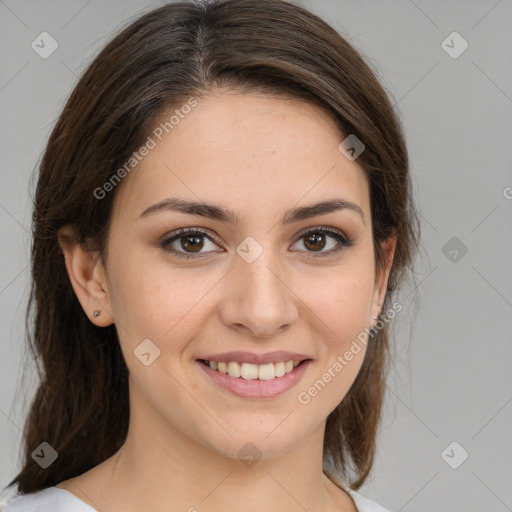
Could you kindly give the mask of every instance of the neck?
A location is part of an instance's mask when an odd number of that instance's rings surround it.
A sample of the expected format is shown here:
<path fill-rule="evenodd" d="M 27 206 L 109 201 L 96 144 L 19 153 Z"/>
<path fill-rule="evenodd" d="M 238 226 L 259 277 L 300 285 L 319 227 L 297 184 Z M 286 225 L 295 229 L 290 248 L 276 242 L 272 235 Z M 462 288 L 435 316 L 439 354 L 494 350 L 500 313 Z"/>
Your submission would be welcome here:
<path fill-rule="evenodd" d="M 74 485 L 62 485 L 99 510 L 133 512 L 141 510 L 163 511 L 170 509 L 191 512 L 224 512 L 231 509 L 253 512 L 307 511 L 312 512 L 358 512 L 352 498 L 325 475 L 323 469 L 323 448 L 325 421 L 300 439 L 283 454 L 279 448 L 285 441 L 274 434 L 266 438 L 235 440 L 219 427 L 219 445 L 224 441 L 236 445 L 235 452 L 223 454 L 191 431 L 179 427 L 180 418 L 163 418 L 146 402 L 140 401 L 130 411 L 130 423 L 126 441 L 116 454 L 85 474 L 74 479 Z M 266 457 L 253 446 L 265 447 Z M 237 455 L 239 447 L 244 447 L 241 457 Z"/>
<path fill-rule="evenodd" d="M 223 512 L 230 509 L 237 509 L 246 512 L 279 512 L 283 510 L 316 512 L 337 511 L 356 511 L 352 499 L 328 479 L 323 472 L 323 443 L 325 422 L 321 423 L 317 428 L 285 453 L 277 456 L 258 458 L 258 454 L 248 444 L 245 453 L 252 457 L 245 460 L 224 455 L 210 447 L 196 442 L 191 435 L 184 435 L 182 430 L 172 428 L 169 421 L 144 415 L 144 408 L 137 407 L 137 414 L 131 415 L 129 431 L 125 443 L 111 461 L 109 490 L 104 493 L 110 503 L 106 510 L 167 510 L 170 503 L 174 509 L 190 512 L 205 510 L 211 512 Z"/>

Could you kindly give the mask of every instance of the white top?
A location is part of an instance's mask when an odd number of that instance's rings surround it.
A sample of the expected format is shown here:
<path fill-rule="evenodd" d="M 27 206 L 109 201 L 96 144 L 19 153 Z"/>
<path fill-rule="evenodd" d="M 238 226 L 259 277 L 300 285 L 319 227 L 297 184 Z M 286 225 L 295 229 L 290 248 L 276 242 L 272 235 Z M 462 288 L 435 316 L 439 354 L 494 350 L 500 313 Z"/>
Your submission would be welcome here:
<path fill-rule="evenodd" d="M 0 512 L 98 512 L 98 511 L 68 491 L 57 487 L 51 487 L 29 494 L 15 496 L 5 501 L 0 501 Z M 348 492 L 355 502 L 358 512 L 391 512 L 375 502 L 364 497 L 349 488 Z"/>

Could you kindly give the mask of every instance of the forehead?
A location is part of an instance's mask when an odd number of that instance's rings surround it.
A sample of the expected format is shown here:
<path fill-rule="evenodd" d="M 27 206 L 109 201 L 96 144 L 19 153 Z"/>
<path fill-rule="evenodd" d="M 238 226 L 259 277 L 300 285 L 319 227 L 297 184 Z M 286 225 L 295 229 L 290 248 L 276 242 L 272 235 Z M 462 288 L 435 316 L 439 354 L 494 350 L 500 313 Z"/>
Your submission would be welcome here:
<path fill-rule="evenodd" d="M 270 220 L 289 207 L 339 197 L 358 204 L 363 211 L 369 211 L 369 193 L 367 175 L 357 161 L 350 161 L 339 151 L 338 146 L 345 137 L 330 116 L 318 107 L 300 100 L 253 93 L 220 92 L 198 99 L 194 108 L 181 110 L 179 106 L 171 108 L 159 121 L 149 136 L 154 146 L 124 179 L 116 193 L 113 214 L 134 220 L 147 206 L 171 196 L 223 204 L 238 212 L 242 218 L 265 217 Z M 174 115 L 172 125 L 169 121 L 177 108 L 182 115 Z"/>

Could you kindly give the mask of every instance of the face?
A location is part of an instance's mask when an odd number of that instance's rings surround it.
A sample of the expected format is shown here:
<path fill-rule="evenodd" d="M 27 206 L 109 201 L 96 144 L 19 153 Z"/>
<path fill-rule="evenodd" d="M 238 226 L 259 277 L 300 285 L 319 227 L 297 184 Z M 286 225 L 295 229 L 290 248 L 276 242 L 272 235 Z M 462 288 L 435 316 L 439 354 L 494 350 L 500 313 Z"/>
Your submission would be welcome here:
<path fill-rule="evenodd" d="M 389 267 L 380 272 L 375 269 L 368 181 L 362 168 L 338 150 L 343 137 L 329 116 L 316 107 L 300 101 L 261 94 L 242 94 L 231 91 L 219 91 L 199 101 L 161 141 L 154 137 L 156 145 L 116 189 L 106 263 L 97 267 L 104 295 L 90 288 L 104 308 L 100 317 L 106 325 L 115 322 L 129 373 L 133 415 L 138 411 L 164 432 L 174 433 L 221 454 L 235 458 L 244 443 L 251 441 L 267 458 L 288 451 L 325 426 L 326 418 L 348 392 L 363 362 L 366 345 L 359 340 L 357 353 L 353 344 L 374 322 L 384 295 Z M 172 209 L 172 198 L 216 206 L 189 211 Z M 338 201 L 337 207 L 312 210 L 300 209 L 328 201 Z M 251 358 L 282 350 L 292 354 L 271 354 L 259 368 Z M 81 300 L 90 317 L 99 304 L 86 303 Z M 229 362 L 246 362 L 245 367 L 230 363 L 227 376 L 220 371 Z M 235 377 L 237 368 L 259 379 Z M 217 360 L 217 370 L 209 368 L 200 360 Z M 290 360 L 309 360 L 290 371 Z M 218 355 L 233 351 L 247 353 L 229 356 Z M 271 372 L 283 375 L 270 380 Z"/>

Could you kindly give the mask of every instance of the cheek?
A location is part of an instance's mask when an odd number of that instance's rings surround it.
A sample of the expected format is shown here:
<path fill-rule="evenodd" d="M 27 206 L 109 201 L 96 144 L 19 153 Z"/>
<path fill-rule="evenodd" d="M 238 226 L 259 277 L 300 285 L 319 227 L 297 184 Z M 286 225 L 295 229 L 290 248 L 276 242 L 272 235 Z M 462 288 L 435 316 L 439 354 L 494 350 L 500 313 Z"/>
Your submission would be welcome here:
<path fill-rule="evenodd" d="M 324 385 L 327 389 L 324 396 L 325 402 L 323 406 L 327 414 L 342 400 L 357 376 L 363 362 L 366 351 L 370 323 L 369 312 L 371 305 L 373 286 L 373 277 L 372 268 L 357 271 L 353 268 L 348 272 L 340 272 L 322 280 L 311 280 L 311 293 L 308 297 L 308 305 L 313 313 L 315 338 L 319 340 L 315 347 L 319 358 L 314 380 L 322 390 Z"/>
<path fill-rule="evenodd" d="M 325 327 L 332 337 L 341 341 L 363 329 L 368 326 L 369 319 L 368 317 L 371 304 L 373 288 L 372 273 L 368 271 L 363 273 L 332 273 L 324 278 L 312 280 L 309 284 L 308 303 L 309 307 L 318 315 L 319 319 L 325 323 Z"/>
<path fill-rule="evenodd" d="M 179 361 L 178 354 L 186 349 L 187 341 L 195 336 L 198 328 L 207 316 L 212 314 L 212 307 L 208 300 L 213 294 L 208 295 L 219 281 L 218 274 L 197 269 L 172 268 L 167 264 L 152 260 L 143 261 L 139 258 L 132 256 L 116 266 L 111 279 L 117 284 L 111 294 L 112 308 L 120 337 L 125 352 L 130 355 L 143 340 L 148 339 L 158 347 L 162 357 L 159 361 L 166 360 Z"/>
<path fill-rule="evenodd" d="M 313 404 L 318 417 L 327 417 L 344 398 L 355 380 L 363 363 L 367 347 L 369 322 L 368 314 L 371 303 L 373 284 L 370 278 L 371 272 L 367 272 L 366 275 L 340 275 L 335 279 L 321 281 L 315 280 L 311 282 L 312 292 L 308 297 L 308 306 L 313 313 L 314 330 L 318 360 L 313 376 L 302 385 L 297 396 L 299 403 L 304 405 Z"/>
<path fill-rule="evenodd" d="M 140 260 L 133 252 L 126 252 L 126 258 L 111 261 L 111 281 L 116 285 L 109 290 L 112 312 L 124 338 L 128 336 L 135 344 L 145 338 L 152 338 L 157 339 L 173 327 L 173 316 L 179 314 L 180 302 L 170 299 L 177 293 L 174 289 L 177 284 L 171 279 L 162 279 L 162 273 L 156 266 Z M 174 308 L 169 306 L 175 302 Z"/>

